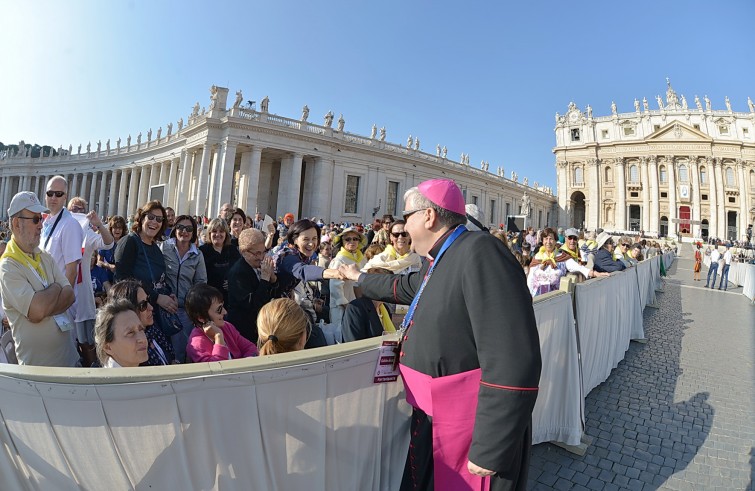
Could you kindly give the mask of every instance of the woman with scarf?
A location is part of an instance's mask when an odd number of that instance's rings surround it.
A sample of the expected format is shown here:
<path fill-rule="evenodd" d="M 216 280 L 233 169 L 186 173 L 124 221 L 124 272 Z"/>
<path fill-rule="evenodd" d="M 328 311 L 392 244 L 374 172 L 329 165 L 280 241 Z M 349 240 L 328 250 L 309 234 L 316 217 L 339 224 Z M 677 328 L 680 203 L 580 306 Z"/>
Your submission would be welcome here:
<path fill-rule="evenodd" d="M 366 242 L 366 237 L 353 227 L 349 227 L 334 238 L 333 249 L 339 251 L 329 265 L 333 269 L 337 269 L 342 265 L 355 264 L 358 269 L 362 269 L 367 261 L 361 251 Z M 349 280 L 331 280 L 330 285 L 330 317 L 331 325 L 339 326 L 335 332 L 339 332 L 341 323 L 346 306 L 357 297 L 355 290 L 356 284 Z"/>
<path fill-rule="evenodd" d="M 559 289 L 561 277 L 570 272 L 579 272 L 587 278 L 591 278 L 599 276 L 607 276 L 607 273 L 598 273 L 579 264 L 579 254 L 576 249 L 577 235 L 575 229 L 569 229 L 566 233 L 566 243 L 560 250 L 556 250 L 557 234 L 552 228 L 546 228 L 543 232 L 542 238 L 543 244 L 530 264 L 527 282 L 531 295 L 535 296 Z"/>
<path fill-rule="evenodd" d="M 312 220 L 303 219 L 292 224 L 288 230 L 287 243 L 275 256 L 276 274 L 279 286 L 279 297 L 293 299 L 307 314 L 312 327 L 312 333 L 307 342 L 305 348 L 319 347 L 327 344 L 323 332 L 315 322 L 318 305 L 312 290 L 306 282 L 343 278 L 342 274 L 334 268 L 325 269 L 314 264 L 320 240 L 320 229 Z"/>
<path fill-rule="evenodd" d="M 422 264 L 421 257 L 415 252 L 411 251 L 411 238 L 405 228 L 405 221 L 398 220 L 392 223 L 390 230 L 390 239 L 391 243 L 385 248 L 383 252 L 375 256 L 366 263 L 362 269 L 365 273 L 369 268 L 382 268 L 390 271 L 395 274 L 406 274 L 420 270 Z"/>

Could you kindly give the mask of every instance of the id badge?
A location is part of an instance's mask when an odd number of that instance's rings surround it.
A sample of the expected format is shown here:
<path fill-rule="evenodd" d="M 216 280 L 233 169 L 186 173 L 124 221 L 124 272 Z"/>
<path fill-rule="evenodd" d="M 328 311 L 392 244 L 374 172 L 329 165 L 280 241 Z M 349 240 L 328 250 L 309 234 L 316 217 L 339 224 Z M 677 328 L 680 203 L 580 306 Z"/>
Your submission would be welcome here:
<path fill-rule="evenodd" d="M 401 346 L 400 342 L 401 336 L 401 330 L 394 332 L 384 332 L 382 336 L 382 343 L 378 351 L 378 358 L 374 376 L 374 383 L 379 383 L 392 382 L 398 380 L 399 370 L 399 355 Z"/>
<path fill-rule="evenodd" d="M 68 332 L 74 328 L 74 323 L 70 319 L 67 313 L 63 313 L 54 315 L 54 319 L 59 328 L 63 332 Z"/>

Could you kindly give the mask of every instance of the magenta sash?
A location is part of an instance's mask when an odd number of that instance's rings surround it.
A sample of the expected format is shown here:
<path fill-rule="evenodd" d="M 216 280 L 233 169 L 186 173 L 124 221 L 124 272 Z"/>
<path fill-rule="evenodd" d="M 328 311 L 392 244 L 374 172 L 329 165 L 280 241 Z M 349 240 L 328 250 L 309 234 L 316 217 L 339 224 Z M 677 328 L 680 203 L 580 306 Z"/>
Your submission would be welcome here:
<path fill-rule="evenodd" d="M 407 402 L 432 417 L 434 476 L 435 491 L 484 491 L 489 489 L 489 479 L 471 474 L 467 468 L 468 455 L 472 440 L 481 375 L 481 370 L 477 369 L 453 375 L 434 378 L 403 365 L 399 365 L 407 394 Z"/>

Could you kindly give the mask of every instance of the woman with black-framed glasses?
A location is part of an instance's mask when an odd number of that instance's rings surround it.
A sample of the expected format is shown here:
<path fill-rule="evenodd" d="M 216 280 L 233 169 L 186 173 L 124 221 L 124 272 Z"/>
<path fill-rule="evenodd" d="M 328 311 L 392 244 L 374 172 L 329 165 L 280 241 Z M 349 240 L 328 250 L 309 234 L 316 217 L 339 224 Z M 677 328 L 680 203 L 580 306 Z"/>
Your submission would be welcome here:
<path fill-rule="evenodd" d="M 159 327 L 154 324 L 153 308 L 148 299 L 147 294 L 138 280 L 128 279 L 119 282 L 112 286 L 109 293 L 109 301 L 114 301 L 118 299 L 126 299 L 134 305 L 136 313 L 145 329 L 148 343 L 148 359 L 143 366 L 158 366 L 176 363 L 174 350 L 172 344 Z"/>
<path fill-rule="evenodd" d="M 197 234 L 197 224 L 193 217 L 186 215 L 181 215 L 176 219 L 169 238 L 159 245 L 166 263 L 166 279 L 171 290 L 176 296 L 178 307 L 177 313 L 183 327 L 181 332 L 170 337 L 178 360 L 185 361 L 186 349 L 190 334 L 194 326 L 186 313 L 184 307 L 185 298 L 190 288 L 196 284 L 207 283 L 207 275 L 205 261 L 202 251 L 196 246 Z"/>
<path fill-rule="evenodd" d="M 367 262 L 361 250 L 366 243 L 366 237 L 354 227 L 347 227 L 333 239 L 334 250 L 339 250 L 328 267 L 336 270 L 341 266 L 354 264 L 360 270 Z M 357 297 L 355 289 L 357 285 L 352 281 L 348 280 L 332 279 L 330 283 L 330 324 L 336 326 L 336 332 L 340 334 L 340 327 L 343 315 L 348 304 Z"/>

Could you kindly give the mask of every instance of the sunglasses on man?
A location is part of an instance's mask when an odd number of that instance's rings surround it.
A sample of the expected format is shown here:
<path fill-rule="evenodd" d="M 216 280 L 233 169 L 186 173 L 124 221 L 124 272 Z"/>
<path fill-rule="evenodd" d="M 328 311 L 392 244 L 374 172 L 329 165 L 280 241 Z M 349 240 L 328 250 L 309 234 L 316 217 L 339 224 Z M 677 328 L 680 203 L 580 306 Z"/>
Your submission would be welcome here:
<path fill-rule="evenodd" d="M 46 196 L 49 197 L 54 197 L 52 196 L 59 198 L 63 197 L 66 193 L 63 191 L 55 191 L 49 190 L 47 191 L 46 192 Z"/>

